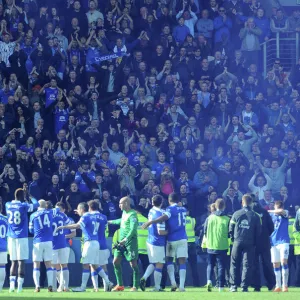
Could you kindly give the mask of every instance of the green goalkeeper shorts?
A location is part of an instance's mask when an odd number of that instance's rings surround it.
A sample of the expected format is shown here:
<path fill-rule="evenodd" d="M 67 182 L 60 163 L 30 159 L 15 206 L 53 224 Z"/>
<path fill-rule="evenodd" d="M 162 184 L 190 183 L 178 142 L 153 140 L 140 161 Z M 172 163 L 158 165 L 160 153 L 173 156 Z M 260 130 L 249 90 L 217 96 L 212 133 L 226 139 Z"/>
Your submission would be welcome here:
<path fill-rule="evenodd" d="M 134 239 L 130 241 L 131 242 L 125 245 L 127 250 L 128 251 L 123 251 L 125 252 L 116 249 L 115 251 L 114 249 L 114 257 L 125 257 L 125 259 L 129 262 L 133 260 L 137 260 L 138 258 L 138 248 L 137 239 Z"/>

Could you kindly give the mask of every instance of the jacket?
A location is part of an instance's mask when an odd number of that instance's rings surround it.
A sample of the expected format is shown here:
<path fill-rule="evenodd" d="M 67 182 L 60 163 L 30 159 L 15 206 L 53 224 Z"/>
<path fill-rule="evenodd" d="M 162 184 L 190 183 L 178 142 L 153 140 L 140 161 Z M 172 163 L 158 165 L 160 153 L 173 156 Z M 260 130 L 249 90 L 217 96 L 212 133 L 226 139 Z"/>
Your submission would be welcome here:
<path fill-rule="evenodd" d="M 261 29 L 257 27 L 255 27 L 251 29 L 247 28 L 242 28 L 240 31 L 239 36 L 242 40 L 241 50 L 244 51 L 256 51 L 260 50 L 260 45 L 259 38 L 262 33 Z M 253 38 L 253 44 L 250 50 L 248 43 L 248 37 L 249 39 L 249 40 Z"/>
<path fill-rule="evenodd" d="M 270 236 L 274 230 L 274 224 L 270 215 L 258 202 L 254 202 L 253 210 L 260 216 L 261 220 L 262 227 L 261 228 L 261 234 L 259 238 L 259 243 L 257 246 L 258 250 L 263 250 L 267 249 L 266 251 L 271 248 L 270 240 Z"/>
<path fill-rule="evenodd" d="M 259 244 L 260 240 L 261 232 L 261 221 L 259 215 L 253 211 L 250 207 L 244 207 L 234 213 L 230 222 L 229 231 L 230 237 L 234 243 L 239 243 L 245 245 L 251 246 L 255 246 Z"/>
<path fill-rule="evenodd" d="M 215 43 L 219 43 L 222 42 L 222 36 L 224 35 L 228 37 L 230 40 L 230 31 L 232 27 L 232 22 L 230 18 L 228 16 L 227 18 L 225 22 L 224 22 L 222 17 L 220 16 L 219 16 L 214 19 L 214 23 L 215 35 L 214 37 Z"/>
<path fill-rule="evenodd" d="M 209 192 L 208 191 L 209 186 L 217 187 L 218 181 L 216 174 L 213 171 L 209 170 L 206 172 L 200 171 L 196 173 L 193 180 L 195 188 L 203 193 Z M 209 177 L 210 179 L 210 181 L 209 182 L 205 182 L 205 177 Z"/>

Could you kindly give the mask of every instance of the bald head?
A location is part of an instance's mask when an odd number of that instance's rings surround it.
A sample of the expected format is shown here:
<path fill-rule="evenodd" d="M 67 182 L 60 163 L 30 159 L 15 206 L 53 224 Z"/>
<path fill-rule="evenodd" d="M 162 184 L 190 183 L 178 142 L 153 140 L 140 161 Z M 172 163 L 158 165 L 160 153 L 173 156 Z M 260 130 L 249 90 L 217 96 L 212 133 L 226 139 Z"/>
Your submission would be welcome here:
<path fill-rule="evenodd" d="M 130 197 L 125 197 L 121 198 L 119 202 L 119 206 L 122 211 L 127 211 L 131 209 L 130 205 L 131 201 Z"/>
<path fill-rule="evenodd" d="M 42 199 L 38 201 L 40 209 L 41 208 L 42 208 L 46 209 L 47 207 L 47 201 L 46 201 Z"/>

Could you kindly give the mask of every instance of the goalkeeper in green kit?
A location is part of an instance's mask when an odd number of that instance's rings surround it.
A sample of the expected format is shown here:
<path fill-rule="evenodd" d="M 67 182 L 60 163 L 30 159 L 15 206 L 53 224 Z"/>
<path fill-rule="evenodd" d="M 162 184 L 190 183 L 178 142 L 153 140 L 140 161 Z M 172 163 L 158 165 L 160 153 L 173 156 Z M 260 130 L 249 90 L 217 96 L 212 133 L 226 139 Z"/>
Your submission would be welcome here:
<path fill-rule="evenodd" d="M 121 264 L 123 257 L 129 262 L 133 271 L 133 286 L 130 291 L 134 292 L 137 291 L 139 284 L 139 270 L 137 261 L 138 259 L 138 247 L 137 236 L 138 220 L 136 212 L 131 208 L 130 203 L 130 197 L 124 197 L 120 199 L 119 206 L 123 213 L 121 219 L 113 220 L 107 222 L 110 224 L 120 225 L 120 239 L 117 245 L 114 245 L 114 259 L 113 261 L 114 269 L 117 281 L 117 285 L 112 290 L 112 292 L 124 291 L 124 288 L 122 274 L 122 268 Z"/>

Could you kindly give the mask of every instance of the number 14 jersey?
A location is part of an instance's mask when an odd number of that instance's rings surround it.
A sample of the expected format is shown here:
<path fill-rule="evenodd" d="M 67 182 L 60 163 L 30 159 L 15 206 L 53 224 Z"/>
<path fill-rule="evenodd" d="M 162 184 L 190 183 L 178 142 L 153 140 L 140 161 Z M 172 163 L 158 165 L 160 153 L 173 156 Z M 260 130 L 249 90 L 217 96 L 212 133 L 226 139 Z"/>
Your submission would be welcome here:
<path fill-rule="evenodd" d="M 52 209 L 48 209 L 40 208 L 38 210 L 30 216 L 29 229 L 30 232 L 34 235 L 33 240 L 33 244 L 35 244 L 45 242 L 53 241 L 53 219 L 59 211 L 59 208 Z"/>

